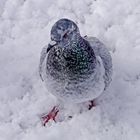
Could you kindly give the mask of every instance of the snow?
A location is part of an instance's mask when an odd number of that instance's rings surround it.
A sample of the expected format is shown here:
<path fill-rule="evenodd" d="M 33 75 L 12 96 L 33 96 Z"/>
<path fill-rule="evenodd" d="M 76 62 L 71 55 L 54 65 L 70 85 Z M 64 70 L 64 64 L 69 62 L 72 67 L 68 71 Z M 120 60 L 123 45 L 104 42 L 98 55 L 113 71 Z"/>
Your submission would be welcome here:
<path fill-rule="evenodd" d="M 0 84 L 0 140 L 39 140 L 37 139 L 46 140 L 72 140 L 105 140 L 139 140 L 140 138 L 140 57 L 140 0 L 94 0 L 58 0 L 54 1 L 50 0 L 1 0 L 0 5 Z M 40 116 L 44 113 L 49 112 L 52 107 L 57 104 L 56 98 L 46 91 L 46 90 L 38 75 L 38 67 L 40 54 L 42 47 L 46 45 L 50 40 L 50 30 L 55 21 L 63 17 L 70 18 L 78 24 L 82 35 L 94 36 L 100 39 L 107 46 L 111 53 L 113 61 L 113 70 L 114 68 L 113 80 L 107 91 L 100 97 L 98 106 L 90 111 L 86 111 L 81 114 L 75 113 L 72 119 L 57 123 L 51 122 L 45 127 L 43 127 L 40 120 Z"/>

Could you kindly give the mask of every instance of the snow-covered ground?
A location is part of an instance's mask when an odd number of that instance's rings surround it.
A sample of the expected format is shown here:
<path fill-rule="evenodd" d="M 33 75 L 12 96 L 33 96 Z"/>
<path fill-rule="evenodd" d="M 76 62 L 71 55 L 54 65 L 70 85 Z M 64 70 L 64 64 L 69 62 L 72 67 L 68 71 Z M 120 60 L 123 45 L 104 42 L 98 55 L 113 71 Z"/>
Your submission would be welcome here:
<path fill-rule="evenodd" d="M 140 0 L 59 0 L 0 0 L 0 140 L 72 140 L 140 140 Z M 38 75 L 38 67 L 40 54 L 42 47 L 48 43 L 50 39 L 50 30 L 55 21 L 63 17 L 70 18 L 78 24 L 82 35 L 86 35 L 98 37 L 109 49 L 112 55 L 114 72 L 113 76 L 113 80 L 109 88 L 99 100 L 100 105 L 90 111 L 86 111 L 81 114 L 75 114 L 71 120 L 56 123 L 51 122 L 45 127 L 43 127 L 40 121 L 41 114 L 49 111 L 57 103 L 56 98 L 49 94 L 46 90 Z"/>

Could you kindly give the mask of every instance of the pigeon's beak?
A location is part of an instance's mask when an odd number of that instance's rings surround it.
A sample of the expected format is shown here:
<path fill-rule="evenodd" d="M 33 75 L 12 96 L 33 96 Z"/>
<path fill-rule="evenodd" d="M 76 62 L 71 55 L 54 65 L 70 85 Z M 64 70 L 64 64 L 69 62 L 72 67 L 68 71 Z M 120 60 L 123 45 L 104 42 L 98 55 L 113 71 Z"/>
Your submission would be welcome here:
<path fill-rule="evenodd" d="M 48 53 L 56 44 L 57 46 L 57 42 L 56 41 L 52 41 L 52 39 L 48 45 L 47 52 Z"/>
<path fill-rule="evenodd" d="M 52 46 L 54 46 L 58 43 L 56 41 L 52 40 L 51 40 L 49 44 Z"/>

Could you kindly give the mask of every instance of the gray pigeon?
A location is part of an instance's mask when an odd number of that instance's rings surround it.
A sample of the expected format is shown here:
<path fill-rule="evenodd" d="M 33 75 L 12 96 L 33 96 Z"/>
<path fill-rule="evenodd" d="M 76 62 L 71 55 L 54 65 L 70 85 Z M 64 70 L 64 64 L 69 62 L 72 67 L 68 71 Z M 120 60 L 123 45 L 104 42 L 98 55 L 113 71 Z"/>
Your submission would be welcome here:
<path fill-rule="evenodd" d="M 98 40 L 97 38 L 93 37 L 82 37 L 80 34 L 79 29 L 76 24 L 72 21 L 68 19 L 59 19 L 53 26 L 51 30 L 51 41 L 48 45 L 44 47 L 41 53 L 39 69 L 39 73 L 41 78 L 45 83 L 46 89 L 64 103 L 79 103 L 88 101 L 96 98 L 103 93 L 103 92 L 109 85 L 111 81 L 112 75 L 112 61 L 111 56 L 108 50 L 103 43 Z"/>

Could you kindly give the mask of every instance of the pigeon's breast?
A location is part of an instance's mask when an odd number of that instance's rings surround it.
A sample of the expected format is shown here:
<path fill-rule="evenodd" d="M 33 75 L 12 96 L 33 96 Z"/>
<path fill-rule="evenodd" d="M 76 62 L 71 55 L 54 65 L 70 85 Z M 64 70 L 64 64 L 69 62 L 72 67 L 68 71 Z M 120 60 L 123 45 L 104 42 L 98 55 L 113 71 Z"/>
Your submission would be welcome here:
<path fill-rule="evenodd" d="M 51 52 L 49 52 L 46 64 L 46 74 L 51 77 L 55 80 L 60 82 L 65 80 L 67 79 L 77 81 L 82 81 L 89 77 L 94 71 L 94 70 L 96 63 L 94 55 L 94 53 L 90 47 L 90 45 L 88 49 L 88 47 L 82 48 L 79 46 L 74 45 L 74 46 L 65 48 L 58 46 L 56 46 L 49 51 Z"/>
<path fill-rule="evenodd" d="M 45 81 L 47 90 L 54 95 L 59 99 L 64 102 L 67 103 L 79 103 L 94 99 L 95 98 L 99 96 L 102 92 L 104 88 L 104 79 L 103 81 L 104 70 L 103 65 L 101 59 L 97 59 L 96 67 L 93 70 L 93 71 L 89 69 L 90 70 L 85 69 L 81 70 L 82 74 L 79 73 L 81 72 L 74 74 L 76 73 L 71 72 L 69 75 L 70 68 L 64 72 L 63 72 L 59 69 L 61 71 L 58 71 L 58 68 L 60 67 L 56 67 L 56 70 L 52 69 L 52 64 L 50 65 L 46 65 L 50 68 L 48 69 L 47 67 L 46 79 Z"/>

